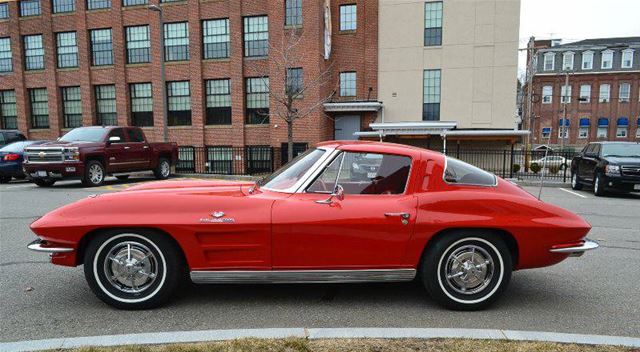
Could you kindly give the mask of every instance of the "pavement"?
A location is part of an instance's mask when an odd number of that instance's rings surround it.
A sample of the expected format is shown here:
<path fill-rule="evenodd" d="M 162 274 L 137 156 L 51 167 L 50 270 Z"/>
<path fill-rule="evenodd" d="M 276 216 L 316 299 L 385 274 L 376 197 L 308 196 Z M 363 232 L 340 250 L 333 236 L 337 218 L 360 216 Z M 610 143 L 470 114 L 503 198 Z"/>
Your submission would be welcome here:
<path fill-rule="evenodd" d="M 184 293 L 164 308 L 145 311 L 120 311 L 105 305 L 92 294 L 85 281 L 81 267 L 69 268 L 50 265 L 46 255 L 27 250 L 26 245 L 35 238 L 27 226 L 48 211 L 95 193 L 112 192 L 149 179 L 138 179 L 122 182 L 110 179 L 104 187 L 84 188 L 80 183 L 71 181 L 59 182 L 52 188 L 41 188 L 29 183 L 0 184 L 0 342 L 86 336 L 181 331 L 262 328 L 331 328 L 354 327 L 488 329 L 534 331 L 640 337 L 640 194 L 601 198 L 588 191 L 574 191 L 564 188 L 542 188 L 542 200 L 567 208 L 586 218 L 594 226 L 589 237 L 600 242 L 601 248 L 578 258 L 572 258 L 552 267 L 515 272 L 511 283 L 504 296 L 488 310 L 477 312 L 454 312 L 443 309 L 430 300 L 420 285 L 413 283 L 387 284 L 303 285 L 229 285 L 187 286 Z M 525 187 L 530 193 L 537 194 L 538 187 Z"/>

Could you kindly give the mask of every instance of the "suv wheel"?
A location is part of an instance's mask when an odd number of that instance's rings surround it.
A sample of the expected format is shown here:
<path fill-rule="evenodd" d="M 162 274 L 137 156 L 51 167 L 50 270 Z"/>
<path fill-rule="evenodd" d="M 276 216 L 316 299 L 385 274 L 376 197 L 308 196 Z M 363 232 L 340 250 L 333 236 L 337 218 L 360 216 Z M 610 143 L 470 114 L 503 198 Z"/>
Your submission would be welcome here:
<path fill-rule="evenodd" d="M 168 159 L 164 158 L 160 158 L 158 162 L 158 165 L 154 171 L 154 176 L 158 179 L 162 179 L 160 180 L 166 179 L 170 176 L 171 170 L 171 165 Z"/>
<path fill-rule="evenodd" d="M 595 178 L 594 179 L 594 194 L 597 196 L 603 196 L 606 194 L 605 189 L 605 182 L 603 178 L 600 174 L 596 174 Z"/>
<path fill-rule="evenodd" d="M 580 180 L 578 176 L 578 170 L 576 169 L 571 175 L 571 186 L 573 190 L 581 190 L 583 187 Z"/>
<path fill-rule="evenodd" d="M 91 160 L 86 163 L 84 176 L 82 181 L 84 185 L 92 187 L 101 185 L 104 181 L 105 175 L 105 169 L 103 165 L 99 161 L 95 160 Z"/>

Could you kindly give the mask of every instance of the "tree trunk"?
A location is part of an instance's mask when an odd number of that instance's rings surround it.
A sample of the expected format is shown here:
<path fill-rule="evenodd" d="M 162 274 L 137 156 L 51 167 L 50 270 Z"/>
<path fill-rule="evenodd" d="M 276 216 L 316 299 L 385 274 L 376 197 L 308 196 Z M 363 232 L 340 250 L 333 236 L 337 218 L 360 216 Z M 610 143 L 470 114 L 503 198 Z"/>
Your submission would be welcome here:
<path fill-rule="evenodd" d="M 287 152 L 288 158 L 288 162 L 290 162 L 293 158 L 293 148 L 294 144 L 293 137 L 293 119 L 290 119 L 287 123 L 287 128 L 288 154 Z"/>

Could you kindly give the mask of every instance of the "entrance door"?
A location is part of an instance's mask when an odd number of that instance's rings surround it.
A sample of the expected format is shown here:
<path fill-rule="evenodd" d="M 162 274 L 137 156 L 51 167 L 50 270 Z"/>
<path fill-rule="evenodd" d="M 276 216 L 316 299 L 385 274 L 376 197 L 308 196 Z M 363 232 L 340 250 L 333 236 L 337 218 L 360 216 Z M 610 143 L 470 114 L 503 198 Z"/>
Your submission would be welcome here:
<path fill-rule="evenodd" d="M 340 116 L 336 118 L 335 123 L 335 132 L 334 136 L 336 140 L 358 140 L 358 137 L 353 134 L 360 131 L 361 121 L 361 116 L 357 115 L 350 115 L 348 116 Z"/>

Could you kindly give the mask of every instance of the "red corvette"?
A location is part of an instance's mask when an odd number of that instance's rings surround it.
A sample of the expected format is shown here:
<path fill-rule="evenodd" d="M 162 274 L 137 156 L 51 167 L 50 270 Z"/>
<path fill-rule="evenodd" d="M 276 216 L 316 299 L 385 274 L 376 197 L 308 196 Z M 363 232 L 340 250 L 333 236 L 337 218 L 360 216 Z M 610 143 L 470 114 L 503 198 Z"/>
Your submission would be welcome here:
<path fill-rule="evenodd" d="M 399 281 L 420 280 L 434 299 L 451 309 L 470 310 L 485 308 L 505 290 L 513 270 L 549 266 L 599 246 L 585 237 L 591 226 L 573 213 L 538 200 L 517 186 L 461 161 L 428 150 L 394 144 L 365 142 L 326 142 L 317 145 L 259 183 L 211 181 L 168 181 L 143 184 L 121 192 L 93 196 L 50 212 L 30 225 L 39 238 L 29 245 L 29 249 L 51 253 L 51 263 L 68 266 L 84 265 L 85 276 L 91 288 L 101 300 L 118 308 L 135 309 L 155 307 L 168 300 L 182 280 L 189 278 L 196 283 L 317 283 Z"/>

